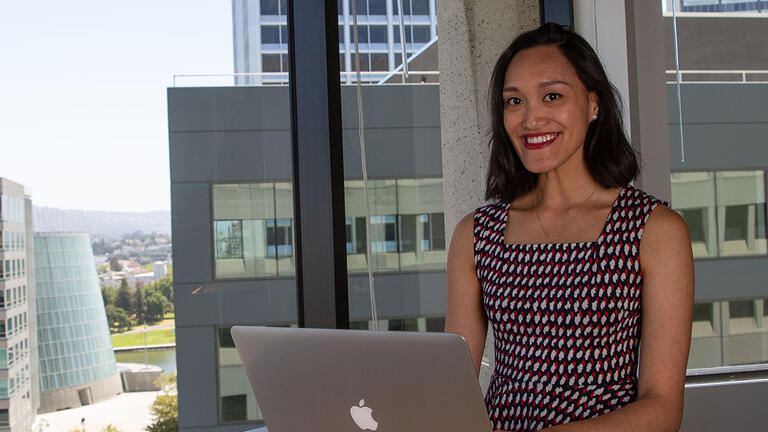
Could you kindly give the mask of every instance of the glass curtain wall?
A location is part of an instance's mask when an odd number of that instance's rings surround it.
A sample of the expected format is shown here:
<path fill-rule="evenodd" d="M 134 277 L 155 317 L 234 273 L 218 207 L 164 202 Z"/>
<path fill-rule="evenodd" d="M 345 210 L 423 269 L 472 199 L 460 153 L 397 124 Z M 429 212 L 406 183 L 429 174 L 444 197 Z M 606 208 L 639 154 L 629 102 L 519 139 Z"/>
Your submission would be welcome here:
<path fill-rule="evenodd" d="M 358 88 L 354 85 L 355 59 L 354 44 L 349 44 L 346 70 L 352 76 L 342 88 L 342 101 L 345 174 L 346 241 L 349 284 L 350 326 L 357 329 L 372 329 L 400 331 L 442 331 L 444 319 L 446 249 L 441 158 L 438 71 L 435 40 L 437 34 L 435 2 L 424 0 L 403 1 L 405 48 L 418 70 L 411 66 L 407 85 L 395 69 L 401 64 L 402 49 L 397 1 L 357 1 L 358 34 L 368 33 L 360 39 L 361 75 L 370 70 L 366 62 L 376 54 L 366 51 L 383 41 L 381 55 L 389 55 L 389 65 L 384 78 L 377 83 L 366 82 Z M 361 155 L 361 135 L 364 140 L 368 181 L 369 216 L 366 221 L 366 204 Z M 371 310 L 368 265 L 372 269 L 379 322 L 374 326 Z M 345 9 L 347 26 L 352 23 L 352 9 Z M 427 73 L 431 79 L 428 84 L 419 78 Z M 366 253 L 370 242 L 370 264 Z M 380 19 L 383 27 L 371 24 Z M 362 101 L 362 106 L 358 106 L 358 90 Z M 362 107 L 362 133 L 359 128 Z"/>
<path fill-rule="evenodd" d="M 760 72 L 768 67 L 768 60 L 752 56 L 751 49 L 740 34 L 768 32 L 768 18 L 758 13 L 764 11 L 765 2 L 669 0 L 662 2 L 666 30 L 668 103 L 670 120 L 672 207 L 681 214 L 688 225 L 698 274 L 716 274 L 720 278 L 697 278 L 697 294 L 688 367 L 693 369 L 741 365 L 759 365 L 768 363 L 768 288 L 763 281 L 768 260 L 768 243 L 766 239 L 766 168 L 761 137 L 768 128 L 768 118 L 762 102 L 768 94 L 768 82 Z M 707 103 L 713 96 L 719 101 L 715 104 Z"/>

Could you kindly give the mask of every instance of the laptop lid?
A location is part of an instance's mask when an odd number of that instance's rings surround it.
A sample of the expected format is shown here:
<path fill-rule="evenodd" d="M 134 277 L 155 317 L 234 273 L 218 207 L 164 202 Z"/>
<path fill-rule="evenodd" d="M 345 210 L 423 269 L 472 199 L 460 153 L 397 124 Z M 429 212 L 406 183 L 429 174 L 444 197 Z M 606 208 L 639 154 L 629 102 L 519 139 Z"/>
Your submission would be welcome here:
<path fill-rule="evenodd" d="M 443 432 L 491 431 L 491 426 L 465 340 L 456 334 L 255 327 L 236 326 L 230 331 L 270 432 L 337 432 L 373 430 L 379 432 L 421 432 L 435 430 Z"/>

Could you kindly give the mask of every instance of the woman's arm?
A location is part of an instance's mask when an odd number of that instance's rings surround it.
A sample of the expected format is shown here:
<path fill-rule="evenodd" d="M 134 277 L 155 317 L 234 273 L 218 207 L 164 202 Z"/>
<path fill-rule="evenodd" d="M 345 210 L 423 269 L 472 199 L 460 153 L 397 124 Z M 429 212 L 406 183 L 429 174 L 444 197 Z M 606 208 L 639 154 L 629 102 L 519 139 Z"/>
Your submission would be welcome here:
<path fill-rule="evenodd" d="M 473 233 L 473 214 L 469 214 L 460 221 L 454 231 L 447 258 L 447 305 L 445 331 L 462 335 L 467 341 L 475 369 L 476 374 L 479 374 L 480 366 L 486 338 L 487 322 L 482 303 L 481 286 L 476 274 L 474 262 Z"/>
<path fill-rule="evenodd" d="M 640 351 L 638 400 L 620 409 L 596 418 L 554 427 L 548 430 L 554 432 L 645 431 L 677 431 L 681 425 L 683 405 L 685 374 L 690 342 L 694 295 L 694 268 L 689 236 L 686 225 L 679 215 L 665 206 L 659 205 L 652 213 L 647 222 L 640 247 L 640 258 L 643 275 L 641 344 Z"/>

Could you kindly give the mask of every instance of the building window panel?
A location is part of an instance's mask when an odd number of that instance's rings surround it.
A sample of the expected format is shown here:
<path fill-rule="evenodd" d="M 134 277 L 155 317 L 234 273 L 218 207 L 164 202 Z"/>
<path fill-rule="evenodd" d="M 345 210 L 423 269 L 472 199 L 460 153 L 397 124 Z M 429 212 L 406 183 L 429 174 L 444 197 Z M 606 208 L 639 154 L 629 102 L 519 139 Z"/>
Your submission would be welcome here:
<path fill-rule="evenodd" d="M 294 230 L 292 221 L 293 215 L 292 186 L 287 183 L 239 184 L 213 185 L 214 209 L 214 232 L 216 277 L 220 279 L 280 276 L 294 274 L 293 242 Z"/>
<path fill-rule="evenodd" d="M 371 71 L 388 71 L 388 54 L 384 53 L 377 54 L 377 53 L 370 54 L 371 67 Z"/>
<path fill-rule="evenodd" d="M 376 43 L 387 44 L 387 30 L 386 26 L 380 26 L 374 25 L 369 27 L 370 36 L 370 40 L 369 38 L 370 43 Z"/>
<path fill-rule="evenodd" d="M 279 54 L 262 54 L 262 72 L 281 72 L 281 60 Z"/>
<path fill-rule="evenodd" d="M 713 173 L 707 172 L 680 172 L 671 174 L 672 198 L 671 204 L 673 209 L 679 212 L 690 229 L 693 254 L 695 258 L 717 256 L 716 228 L 715 185 Z"/>
<path fill-rule="evenodd" d="M 429 26 L 413 26 L 413 43 L 424 43 L 429 42 L 431 38 L 430 34 L 430 30 Z"/>
<path fill-rule="evenodd" d="M 260 5 L 261 15 L 281 15 L 281 4 L 280 0 L 261 0 Z"/>
<path fill-rule="evenodd" d="M 386 0 L 368 0 L 369 6 L 369 15 L 386 15 Z"/>
<path fill-rule="evenodd" d="M 261 39 L 262 43 L 269 44 L 277 44 L 281 43 L 280 36 L 280 26 L 261 26 Z"/>
<path fill-rule="evenodd" d="M 369 30 L 368 26 L 360 25 L 362 26 L 358 26 L 357 32 L 358 42 L 360 44 L 368 43 L 369 41 Z M 354 32 L 354 28 L 350 28 L 352 29 L 350 30 Z M 354 44 L 354 39 L 352 39 L 352 43 Z"/>
<path fill-rule="evenodd" d="M 766 222 L 764 180 L 764 171 L 725 171 L 716 173 L 718 222 L 718 243 L 721 256 L 765 255 L 768 251 L 768 244 L 766 240 Z"/>

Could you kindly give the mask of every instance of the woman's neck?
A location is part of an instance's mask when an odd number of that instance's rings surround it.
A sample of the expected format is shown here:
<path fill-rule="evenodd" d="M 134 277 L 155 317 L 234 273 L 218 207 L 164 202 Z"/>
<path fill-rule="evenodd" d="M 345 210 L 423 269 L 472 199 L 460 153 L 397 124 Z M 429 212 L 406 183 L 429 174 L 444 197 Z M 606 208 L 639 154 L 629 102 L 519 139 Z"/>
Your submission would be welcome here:
<path fill-rule="evenodd" d="M 586 198 L 601 188 L 598 182 L 589 174 L 587 170 L 580 170 L 580 172 L 572 173 L 564 173 L 560 171 L 552 171 L 545 173 L 539 174 L 534 191 L 535 196 L 536 206 L 542 208 L 548 208 L 553 210 L 560 209 L 568 209 L 582 204 Z"/>

